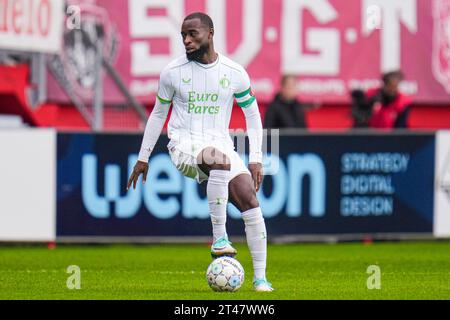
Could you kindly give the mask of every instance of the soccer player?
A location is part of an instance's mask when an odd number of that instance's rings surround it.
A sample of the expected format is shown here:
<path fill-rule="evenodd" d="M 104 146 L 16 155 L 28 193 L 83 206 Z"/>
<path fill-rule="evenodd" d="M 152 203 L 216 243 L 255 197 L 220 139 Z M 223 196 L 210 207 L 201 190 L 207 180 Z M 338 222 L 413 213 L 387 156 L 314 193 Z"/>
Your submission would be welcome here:
<path fill-rule="evenodd" d="M 234 256 L 237 252 L 228 239 L 225 225 L 227 202 L 231 201 L 240 211 L 245 224 L 246 239 L 252 256 L 254 271 L 253 283 L 255 291 L 273 291 L 272 287 L 265 276 L 267 250 L 266 227 L 256 195 L 262 181 L 262 124 L 257 102 L 251 90 L 249 76 L 243 67 L 215 51 L 213 41 L 214 31 L 212 19 L 204 13 L 196 12 L 185 17 L 182 26 L 181 34 L 186 53 L 166 66 L 161 73 L 155 106 L 148 120 L 137 162 L 128 182 L 127 188 L 135 187 L 141 173 L 145 184 L 148 170 L 148 160 L 164 125 L 171 103 L 172 111 L 168 126 L 168 136 L 171 142 L 167 145 L 172 162 L 183 175 L 196 179 L 199 184 L 207 179 L 207 196 L 213 231 L 213 243 L 211 247 L 211 256 L 216 257 L 225 255 Z M 248 169 L 234 149 L 234 145 L 229 133 L 229 124 L 234 98 L 244 112 L 250 148 Z"/>

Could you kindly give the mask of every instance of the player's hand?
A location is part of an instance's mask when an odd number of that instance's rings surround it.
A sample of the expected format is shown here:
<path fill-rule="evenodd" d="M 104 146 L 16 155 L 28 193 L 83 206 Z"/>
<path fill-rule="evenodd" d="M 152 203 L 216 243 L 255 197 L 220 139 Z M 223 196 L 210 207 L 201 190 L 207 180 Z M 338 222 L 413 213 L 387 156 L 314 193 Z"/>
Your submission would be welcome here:
<path fill-rule="evenodd" d="M 143 174 L 143 183 L 145 183 L 147 177 L 148 169 L 149 168 L 148 163 L 140 161 L 137 161 L 131 174 L 127 184 L 127 191 L 130 187 L 132 183 L 133 185 L 133 189 L 137 188 L 136 187 L 136 184 L 138 180 L 141 173 Z"/>
<path fill-rule="evenodd" d="M 260 163 L 249 163 L 249 170 L 252 176 L 254 182 L 254 186 L 256 191 L 259 191 L 260 186 L 262 182 L 263 176 L 262 164 Z"/>

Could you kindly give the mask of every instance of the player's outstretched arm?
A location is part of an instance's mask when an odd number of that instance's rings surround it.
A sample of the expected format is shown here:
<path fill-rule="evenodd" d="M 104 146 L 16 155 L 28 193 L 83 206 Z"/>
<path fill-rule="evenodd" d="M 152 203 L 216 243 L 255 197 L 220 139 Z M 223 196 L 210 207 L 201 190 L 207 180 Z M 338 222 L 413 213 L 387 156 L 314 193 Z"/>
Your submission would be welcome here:
<path fill-rule="evenodd" d="M 143 174 L 143 184 L 146 181 L 148 169 L 148 160 L 155 145 L 160 135 L 168 114 L 170 102 L 161 101 L 157 97 L 154 108 L 147 122 L 138 159 L 131 174 L 127 184 L 127 188 L 128 190 L 132 184 L 134 190 L 140 175 Z"/>
<path fill-rule="evenodd" d="M 258 105 L 255 97 L 251 89 L 250 79 L 245 69 L 238 66 L 239 71 L 236 79 L 237 79 L 234 96 L 238 105 L 243 111 L 245 116 L 247 133 L 249 138 L 249 145 L 250 149 L 249 156 L 249 170 L 253 178 L 255 190 L 258 191 L 263 179 L 262 160 L 262 140 L 263 134 L 262 123 Z"/>
<path fill-rule="evenodd" d="M 263 133 L 261 117 L 256 99 L 247 107 L 243 108 L 242 109 L 245 115 L 247 132 L 249 139 L 249 145 L 250 149 L 249 156 L 249 170 L 251 173 L 254 182 L 255 190 L 258 191 L 262 182 L 263 177 L 262 162 L 262 139 Z"/>

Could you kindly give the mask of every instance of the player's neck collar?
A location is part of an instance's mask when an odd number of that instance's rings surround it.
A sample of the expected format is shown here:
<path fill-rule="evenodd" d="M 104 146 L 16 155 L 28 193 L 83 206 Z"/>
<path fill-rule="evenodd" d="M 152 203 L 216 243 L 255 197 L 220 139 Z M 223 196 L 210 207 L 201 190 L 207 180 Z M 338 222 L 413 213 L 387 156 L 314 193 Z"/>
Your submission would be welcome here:
<path fill-rule="evenodd" d="M 217 51 L 216 54 L 217 52 L 217 57 L 215 61 L 209 64 L 204 64 L 197 61 L 194 61 L 197 65 L 203 68 L 211 68 L 218 64 L 220 57 L 220 55 Z"/>

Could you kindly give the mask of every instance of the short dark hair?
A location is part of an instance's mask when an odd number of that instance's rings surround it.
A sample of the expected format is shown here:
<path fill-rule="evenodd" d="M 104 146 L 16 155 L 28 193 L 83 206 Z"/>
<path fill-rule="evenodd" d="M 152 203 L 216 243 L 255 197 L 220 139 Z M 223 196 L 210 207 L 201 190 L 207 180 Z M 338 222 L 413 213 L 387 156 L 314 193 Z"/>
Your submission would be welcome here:
<path fill-rule="evenodd" d="M 184 18 L 184 21 L 194 19 L 200 19 L 201 23 L 208 27 L 209 28 L 214 28 L 212 19 L 206 14 L 202 12 L 195 12 L 188 15 Z"/>
<path fill-rule="evenodd" d="M 390 81 L 394 79 L 396 79 L 400 81 L 402 81 L 404 77 L 403 73 L 399 70 L 395 70 L 395 71 L 388 72 L 383 74 L 382 76 L 382 80 L 384 84 L 386 84 Z"/>
<path fill-rule="evenodd" d="M 292 74 L 286 74 L 282 76 L 281 79 L 281 86 L 284 86 L 286 84 L 287 80 L 291 78 L 296 79 L 296 76 Z"/>

